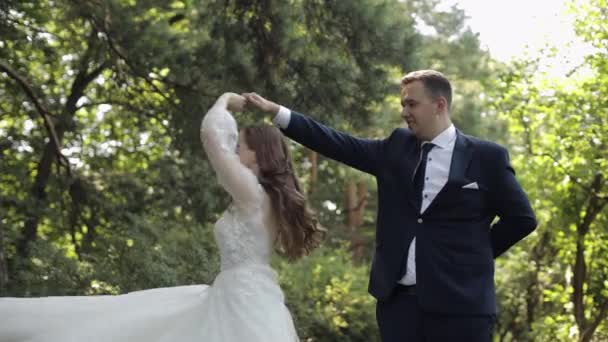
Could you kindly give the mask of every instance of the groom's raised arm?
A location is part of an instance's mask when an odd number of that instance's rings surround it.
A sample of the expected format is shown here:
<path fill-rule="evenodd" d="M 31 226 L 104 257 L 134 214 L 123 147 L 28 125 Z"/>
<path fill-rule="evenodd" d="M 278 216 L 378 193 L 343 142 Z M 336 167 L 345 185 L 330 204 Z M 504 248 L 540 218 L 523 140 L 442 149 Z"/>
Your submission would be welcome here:
<path fill-rule="evenodd" d="M 279 111 L 273 120 L 274 124 L 280 127 L 284 134 L 293 140 L 327 157 L 343 163 L 364 172 L 375 175 L 382 156 L 385 140 L 367 139 L 358 138 L 331 128 L 318 122 L 303 114 L 293 111 L 281 106 Z"/>
<path fill-rule="evenodd" d="M 384 150 L 387 139 L 379 140 L 357 138 L 324 125 L 307 116 L 288 109 L 264 98 L 254 93 L 245 93 L 248 104 L 264 112 L 275 115 L 273 122 L 282 130 L 285 135 L 297 142 L 325 156 L 365 172 L 376 175 Z"/>

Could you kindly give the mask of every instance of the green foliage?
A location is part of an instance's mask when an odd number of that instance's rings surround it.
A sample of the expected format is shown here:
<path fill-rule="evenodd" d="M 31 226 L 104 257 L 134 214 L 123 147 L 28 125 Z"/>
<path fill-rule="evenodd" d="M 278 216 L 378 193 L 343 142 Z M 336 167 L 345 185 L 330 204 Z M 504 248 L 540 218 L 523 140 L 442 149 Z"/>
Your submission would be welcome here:
<path fill-rule="evenodd" d="M 335 248 L 321 248 L 309 256 L 293 264 L 280 261 L 277 268 L 280 273 L 280 282 L 286 296 L 286 301 L 294 318 L 299 335 L 302 340 L 309 338 L 319 342 L 342 341 L 379 341 L 379 335 L 375 321 L 375 300 L 367 294 L 368 277 L 369 267 L 354 265 L 348 245 Z"/>
<path fill-rule="evenodd" d="M 600 49 L 592 55 L 568 78 L 548 78 L 537 71 L 535 61 L 519 61 L 497 79 L 491 101 L 493 108 L 508 122 L 510 143 L 514 152 L 513 162 L 533 202 L 540 224 L 537 234 L 501 261 L 497 279 L 503 311 L 499 329 L 506 340 L 518 341 L 523 339 L 571 341 L 600 341 L 606 334 L 608 315 L 608 264 L 606 242 L 608 238 L 608 185 L 606 172 L 608 164 L 608 71 L 605 53 L 607 46 L 605 1 L 592 1 L 577 9 L 577 30 L 582 37 Z"/>

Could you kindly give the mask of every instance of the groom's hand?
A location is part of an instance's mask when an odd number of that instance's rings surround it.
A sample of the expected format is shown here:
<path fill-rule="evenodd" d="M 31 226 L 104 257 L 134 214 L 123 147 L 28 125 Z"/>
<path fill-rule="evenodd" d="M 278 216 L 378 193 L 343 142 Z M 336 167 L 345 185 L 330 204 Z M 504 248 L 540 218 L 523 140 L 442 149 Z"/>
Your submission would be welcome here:
<path fill-rule="evenodd" d="M 280 106 L 274 102 L 270 101 L 255 93 L 245 93 L 241 95 L 246 98 L 248 106 L 259 110 L 265 113 L 274 114 L 278 113 Z"/>

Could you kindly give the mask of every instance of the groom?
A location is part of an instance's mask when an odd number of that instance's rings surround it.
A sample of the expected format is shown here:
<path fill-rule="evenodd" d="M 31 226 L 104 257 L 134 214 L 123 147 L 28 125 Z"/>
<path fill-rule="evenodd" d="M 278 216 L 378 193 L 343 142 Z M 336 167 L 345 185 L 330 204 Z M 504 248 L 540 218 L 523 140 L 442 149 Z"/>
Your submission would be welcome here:
<path fill-rule="evenodd" d="M 276 114 L 273 121 L 290 138 L 328 157 L 375 176 L 378 187 L 378 209 L 375 251 L 370 276 L 369 291 L 377 300 L 376 316 L 383 342 L 430 342 L 461 341 L 466 342 L 491 341 L 496 311 L 494 280 L 494 259 L 534 230 L 537 223 L 526 195 L 516 179 L 507 150 L 497 144 L 466 135 L 455 128 L 450 119 L 452 92 L 450 81 L 438 71 L 422 70 L 407 74 L 401 81 L 401 115 L 410 129 L 396 128 L 388 138 L 380 140 L 362 139 L 334 130 L 304 115 L 288 109 L 253 93 L 244 94 L 249 105 L 267 113 Z M 496 216 L 500 220 L 492 224 Z"/>

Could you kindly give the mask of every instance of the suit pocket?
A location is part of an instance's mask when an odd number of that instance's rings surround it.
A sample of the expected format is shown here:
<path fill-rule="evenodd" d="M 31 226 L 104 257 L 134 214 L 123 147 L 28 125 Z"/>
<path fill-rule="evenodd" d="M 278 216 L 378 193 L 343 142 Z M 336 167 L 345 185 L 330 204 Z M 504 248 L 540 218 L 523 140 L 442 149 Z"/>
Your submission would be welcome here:
<path fill-rule="evenodd" d="M 488 265 L 493 263 L 493 259 L 483 255 L 478 254 L 466 253 L 453 253 L 451 258 L 453 263 L 461 265 Z"/>
<path fill-rule="evenodd" d="M 464 215 L 465 212 L 472 213 L 478 213 L 484 208 L 487 195 L 487 187 L 482 183 L 477 182 L 473 180 L 462 179 L 462 180 L 457 181 L 446 184 L 446 194 L 445 192 L 446 207 L 450 212 L 456 214 L 459 212 Z M 477 183 L 477 188 L 464 188 L 462 187 L 472 183 Z"/>
<path fill-rule="evenodd" d="M 487 188 L 484 183 L 474 179 L 468 179 L 462 178 L 464 179 L 457 179 L 453 180 L 445 185 L 453 189 L 456 189 L 472 191 L 487 191 Z"/>

